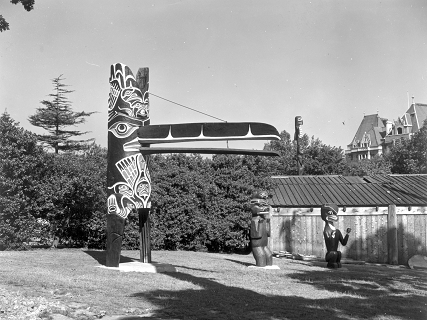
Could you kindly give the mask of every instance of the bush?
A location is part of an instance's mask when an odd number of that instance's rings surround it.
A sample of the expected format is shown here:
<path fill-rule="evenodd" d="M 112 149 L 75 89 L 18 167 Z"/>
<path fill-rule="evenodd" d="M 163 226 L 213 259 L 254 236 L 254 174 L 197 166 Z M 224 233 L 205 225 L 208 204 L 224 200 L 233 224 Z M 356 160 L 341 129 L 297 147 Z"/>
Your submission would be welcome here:
<path fill-rule="evenodd" d="M 219 252 L 241 250 L 247 247 L 249 243 L 249 230 L 250 214 L 248 205 L 252 192 L 257 188 L 269 188 L 270 180 L 266 178 L 268 162 L 261 161 L 259 157 L 251 157 L 216 155 L 211 159 L 203 158 L 199 155 L 189 155 L 175 154 L 167 156 L 157 156 L 153 158 L 151 174 L 153 186 L 151 219 L 152 223 L 151 233 L 152 245 L 153 249 L 210 251 Z"/>
<path fill-rule="evenodd" d="M 72 246 L 101 248 L 105 247 L 106 237 L 105 229 L 106 225 L 106 182 L 107 154 L 106 149 L 93 144 L 89 149 L 82 153 L 67 153 L 56 155 L 52 164 L 50 173 L 45 179 L 45 188 L 50 195 L 51 208 L 43 218 L 50 222 L 50 235 L 61 238 L 61 243 Z"/>
<path fill-rule="evenodd" d="M 44 152 L 42 148 L 37 145 L 37 139 L 34 134 L 21 128 L 7 113 L 3 113 L 0 118 L 0 169 L 0 250 L 11 249 L 25 249 L 29 247 L 26 244 L 31 238 L 35 236 L 39 226 L 37 218 L 39 218 L 45 208 L 40 200 L 43 196 L 44 191 L 39 182 L 40 182 L 47 171 L 45 164 L 50 162 L 52 157 Z"/>

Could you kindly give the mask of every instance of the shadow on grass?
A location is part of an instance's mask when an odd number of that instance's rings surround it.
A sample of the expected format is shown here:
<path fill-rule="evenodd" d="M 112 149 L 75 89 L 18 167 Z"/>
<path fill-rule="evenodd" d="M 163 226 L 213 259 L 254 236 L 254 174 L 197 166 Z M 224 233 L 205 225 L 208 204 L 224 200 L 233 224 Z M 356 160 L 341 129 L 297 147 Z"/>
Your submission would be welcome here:
<path fill-rule="evenodd" d="M 307 283 L 319 290 L 324 290 L 338 294 L 343 297 L 338 299 L 340 302 L 340 309 L 353 316 L 365 318 L 378 318 L 382 315 L 382 319 L 427 319 L 427 301 L 425 275 L 421 272 L 412 271 L 407 269 L 399 270 L 391 270 L 385 267 L 365 266 L 355 266 L 343 265 L 344 269 L 330 270 L 329 272 L 320 274 L 318 272 L 306 271 L 292 274 L 289 277 L 301 283 Z M 354 298 L 345 298 L 345 296 L 351 294 Z"/>
<path fill-rule="evenodd" d="M 326 273 L 315 271 L 309 271 L 290 275 L 294 279 L 306 286 L 316 293 L 310 296 L 310 290 L 300 296 L 290 295 L 273 295 L 278 291 L 272 288 L 273 294 L 267 295 L 243 288 L 229 286 L 216 282 L 215 279 L 200 277 L 180 272 L 166 274 L 170 277 L 200 287 L 195 289 L 175 290 L 157 290 L 146 292 L 137 292 L 130 296 L 149 301 L 159 308 L 153 316 L 165 319 L 271 319 L 352 319 L 356 318 L 381 319 L 426 319 L 426 294 L 419 291 L 400 286 L 385 277 L 378 281 L 378 275 L 370 275 L 367 281 L 367 274 L 355 275 L 351 272 Z M 254 272 L 252 279 L 254 284 L 262 280 L 262 273 Z M 319 290 L 324 290 L 325 298 L 319 297 Z M 337 297 L 331 299 L 332 294 Z M 413 281 L 418 282 L 414 277 Z"/>
<path fill-rule="evenodd" d="M 100 264 L 106 266 L 106 251 L 92 250 L 83 250 L 83 252 L 87 254 L 97 261 Z M 132 258 L 121 255 L 120 258 L 120 263 L 123 263 L 137 261 L 137 260 Z"/>
<path fill-rule="evenodd" d="M 225 259 L 225 260 L 235 263 L 245 266 L 254 266 L 257 264 L 253 263 L 249 263 L 237 260 L 231 259 Z"/>

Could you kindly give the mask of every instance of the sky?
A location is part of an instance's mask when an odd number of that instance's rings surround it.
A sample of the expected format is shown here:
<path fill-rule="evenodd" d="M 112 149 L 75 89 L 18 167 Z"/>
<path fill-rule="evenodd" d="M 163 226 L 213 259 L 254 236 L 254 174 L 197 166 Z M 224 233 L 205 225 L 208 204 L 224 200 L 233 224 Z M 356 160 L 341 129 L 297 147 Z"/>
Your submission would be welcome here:
<path fill-rule="evenodd" d="M 32 126 L 27 120 L 53 91 L 51 80 L 62 74 L 69 89 L 76 90 L 68 96 L 74 111 L 96 111 L 78 130 L 91 131 L 82 138 L 94 138 L 97 144 L 107 147 L 107 119 L 110 65 L 119 62 L 129 65 L 135 76 L 140 67 L 148 67 L 151 93 L 230 122 L 265 122 L 293 135 L 295 115 L 303 118 L 302 132 L 319 139 L 325 144 L 345 149 L 352 140 L 364 115 L 378 113 L 383 118 L 396 119 L 406 111 L 413 95 L 417 103 L 427 103 L 427 4 L 425 0 L 345 1 L 265 0 L 261 1 L 241 0 L 158 0 L 154 1 L 138 0 L 36 0 L 34 10 L 26 12 L 21 4 L 15 5 L 6 0 L 0 0 L 0 14 L 10 23 L 10 30 L 0 33 L 0 113 L 6 111 L 24 128 L 36 133 L 45 133 L 42 129 Z M 220 121 L 163 100 L 152 95 L 150 99 L 151 124 Z M 229 148 L 261 149 L 266 141 L 230 141 Z M 225 142 L 215 142 L 216 146 L 225 147 Z"/>

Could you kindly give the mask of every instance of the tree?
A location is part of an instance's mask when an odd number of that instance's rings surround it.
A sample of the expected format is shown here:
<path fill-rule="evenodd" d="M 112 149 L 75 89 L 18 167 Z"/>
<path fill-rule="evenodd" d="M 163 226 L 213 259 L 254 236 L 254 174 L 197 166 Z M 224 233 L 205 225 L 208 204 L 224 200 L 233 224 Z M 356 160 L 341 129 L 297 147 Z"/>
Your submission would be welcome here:
<path fill-rule="evenodd" d="M 300 149 L 302 152 L 303 175 L 317 175 L 342 174 L 346 168 L 346 164 L 343 158 L 343 151 L 341 148 L 333 147 L 323 144 L 321 140 L 313 137 L 310 139 L 308 135 L 304 134 L 300 139 Z M 270 171 L 270 175 L 298 175 L 296 160 L 296 142 L 291 140 L 291 135 L 284 130 L 280 134 L 281 140 L 271 141 L 264 146 L 264 150 L 270 150 L 277 151 L 282 155 L 278 158 L 273 158 L 269 159 Z"/>
<path fill-rule="evenodd" d="M 402 141 L 391 148 L 390 152 L 386 155 L 386 159 L 391 163 L 391 172 L 397 174 L 423 174 L 427 173 L 427 119 L 425 119 L 422 127 L 419 131 L 415 133 L 411 139 Z"/>
<path fill-rule="evenodd" d="M 48 223 L 49 228 L 48 232 L 51 239 L 54 235 L 60 238 L 62 244 L 74 246 L 101 247 L 105 245 L 106 182 L 107 160 L 107 150 L 93 143 L 83 153 L 58 154 L 48 165 L 49 169 L 43 180 L 44 190 L 49 196 L 50 208 L 43 217 Z"/>
<path fill-rule="evenodd" d="M 67 151 L 80 150 L 85 148 L 87 142 L 94 139 L 84 140 L 70 140 L 70 138 L 82 135 L 88 133 L 75 130 L 66 130 L 65 127 L 74 126 L 84 123 L 86 118 L 95 112 L 74 112 L 71 107 L 71 102 L 67 99 L 67 94 L 74 92 L 65 88 L 69 86 L 62 83 L 64 79 L 61 74 L 59 77 L 52 79 L 54 89 L 54 93 L 49 94 L 53 101 L 44 100 L 40 102 L 45 107 L 39 107 L 34 115 L 31 115 L 28 119 L 32 125 L 43 128 L 50 133 L 46 135 L 38 135 L 39 141 L 52 147 L 57 155 L 61 151 Z"/>
<path fill-rule="evenodd" d="M 316 140 L 313 136 L 311 140 L 307 146 L 303 148 L 303 175 L 321 175 L 342 174 L 346 168 L 346 163 L 343 157 L 343 151 L 339 146 L 338 148 L 323 144 L 318 138 Z"/>
<path fill-rule="evenodd" d="M 347 162 L 347 169 L 345 169 L 344 175 L 355 176 L 361 176 L 359 177 L 365 176 L 376 175 L 391 174 L 391 166 L 388 160 L 382 156 L 377 155 L 370 159 L 364 159 L 360 161 L 354 162 Z"/>
<path fill-rule="evenodd" d="M 35 0 L 11 0 L 11 3 L 16 4 L 21 3 L 26 11 L 30 11 L 33 10 L 34 6 Z M 9 24 L 4 18 L 1 14 L 0 16 L 0 32 L 2 32 L 8 30 L 9 30 Z"/>
<path fill-rule="evenodd" d="M 214 155 L 212 159 L 203 158 L 199 155 L 172 154 L 167 156 L 155 155 L 151 161 L 152 193 L 151 231 L 153 248 L 171 250 L 182 249 L 189 250 L 230 251 L 246 249 L 249 242 L 249 226 L 250 218 L 249 203 L 250 197 L 254 190 L 258 188 L 268 189 L 270 186 L 269 175 L 266 179 L 268 165 L 262 161 L 263 157 L 226 155 Z M 128 225 L 135 225 L 124 234 L 132 234 L 133 240 L 137 240 L 137 220 L 130 216 Z"/>
<path fill-rule="evenodd" d="M 270 170 L 271 175 L 298 175 L 296 161 L 296 145 L 291 139 L 291 135 L 284 129 L 280 134 L 280 140 L 272 140 L 264 145 L 264 150 L 276 151 L 280 153 L 280 157 L 268 158 L 267 162 L 268 162 Z M 303 135 L 301 145 L 304 146 L 307 139 L 307 135 Z"/>
<path fill-rule="evenodd" d="M 172 250 L 182 249 L 189 250 L 198 250 L 206 248 L 206 239 L 205 225 L 209 222 L 206 213 L 206 195 L 212 184 L 212 176 L 208 158 L 204 159 L 199 155 L 172 154 L 164 156 L 158 155 L 154 156 L 151 162 L 152 194 L 152 212 L 150 216 L 152 227 L 151 231 L 153 248 Z M 133 218 L 129 217 L 131 223 Z"/>
<path fill-rule="evenodd" d="M 46 210 L 45 191 L 40 182 L 47 173 L 47 167 L 44 165 L 51 162 L 52 156 L 44 152 L 42 148 L 37 145 L 37 139 L 34 134 L 19 127 L 17 123 L 6 113 L 3 113 L 0 118 L 0 235 L 0 250 L 4 249 L 19 248 L 24 246 L 24 242 L 36 235 L 38 230 L 44 226 L 44 221 L 40 219 L 42 212 Z"/>
<path fill-rule="evenodd" d="M 0 16 L 0 32 L 2 32 L 8 30 L 9 30 L 9 24 L 4 18 L 1 14 Z"/>

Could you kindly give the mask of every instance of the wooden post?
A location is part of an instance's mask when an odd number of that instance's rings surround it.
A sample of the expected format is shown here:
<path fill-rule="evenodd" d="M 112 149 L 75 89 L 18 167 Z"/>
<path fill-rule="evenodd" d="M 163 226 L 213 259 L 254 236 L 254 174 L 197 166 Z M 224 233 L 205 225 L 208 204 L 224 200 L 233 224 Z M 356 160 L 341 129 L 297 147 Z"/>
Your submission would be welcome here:
<path fill-rule="evenodd" d="M 397 227 L 397 216 L 396 212 L 397 212 L 395 203 L 388 206 L 388 219 L 387 223 L 388 227 L 387 235 L 388 257 L 388 263 L 393 265 L 397 265 L 398 263 L 398 250 Z"/>
<path fill-rule="evenodd" d="M 149 214 L 150 208 L 143 208 L 138 210 L 139 212 L 139 228 L 140 250 L 140 262 L 147 263 L 151 263 L 151 257 L 150 234 L 150 223 Z"/>
<path fill-rule="evenodd" d="M 149 214 L 150 208 L 140 209 L 139 216 L 139 228 L 140 250 L 140 262 L 147 263 L 151 263 L 150 221 Z M 143 101 L 149 105 L 149 68 L 139 68 L 136 77 L 136 82 L 138 87 L 141 91 L 143 96 Z M 148 167 L 149 172 L 149 155 L 143 155 Z M 145 126 L 150 124 L 150 119 L 144 123 L 144 127 Z M 150 144 L 143 144 L 142 147 L 150 147 Z"/>
<path fill-rule="evenodd" d="M 141 248 L 140 261 L 146 263 L 150 263 L 152 262 L 151 255 L 151 246 L 150 221 L 150 217 L 148 216 L 147 220 L 143 227 L 141 231 Z"/>
<path fill-rule="evenodd" d="M 268 221 L 269 227 L 269 231 L 268 244 L 268 248 L 269 248 L 271 252 L 273 252 L 274 246 L 274 238 L 273 224 L 274 226 L 273 220 L 273 216 L 274 210 L 270 205 L 269 212 L 269 223 Z"/>

